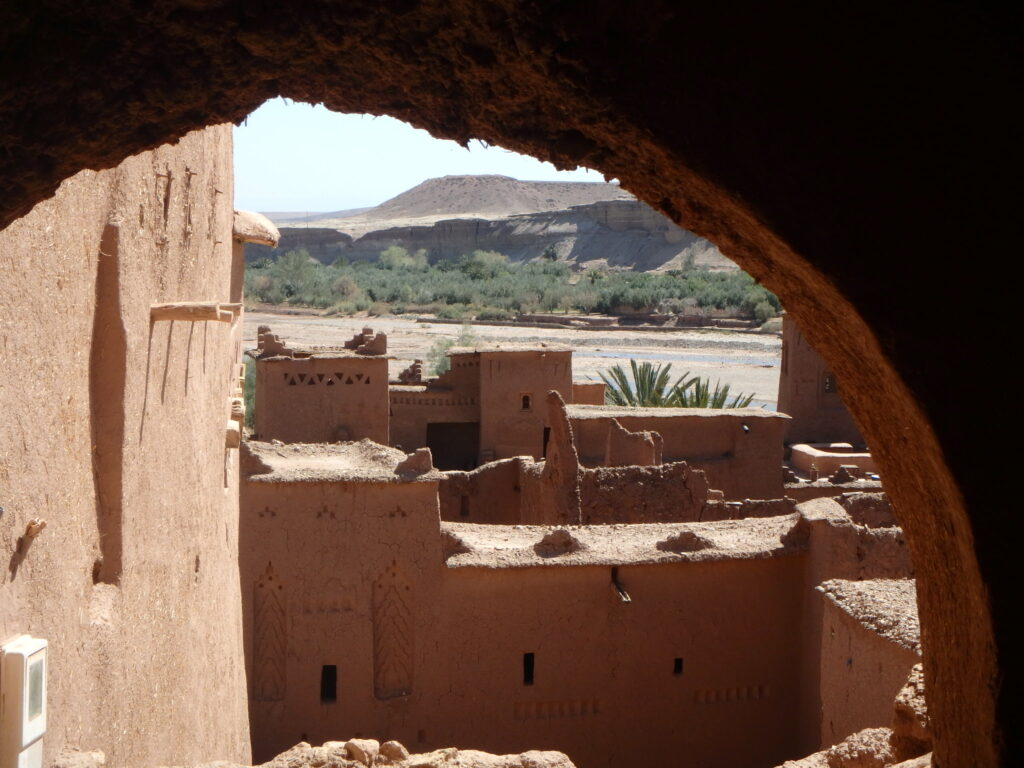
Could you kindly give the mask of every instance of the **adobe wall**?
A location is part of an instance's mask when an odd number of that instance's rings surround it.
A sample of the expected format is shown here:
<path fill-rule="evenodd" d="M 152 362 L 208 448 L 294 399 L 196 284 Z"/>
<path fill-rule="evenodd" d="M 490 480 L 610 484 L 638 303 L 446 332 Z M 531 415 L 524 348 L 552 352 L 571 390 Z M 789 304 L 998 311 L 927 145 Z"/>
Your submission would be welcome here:
<path fill-rule="evenodd" d="M 683 461 L 705 472 L 710 486 L 723 491 L 727 499 L 769 499 L 782 497 L 783 439 L 788 421 L 785 415 L 758 409 L 729 409 L 625 408 L 569 405 L 568 412 L 581 462 L 584 466 L 593 467 L 604 464 L 612 418 L 630 432 L 654 431 L 661 435 L 663 443 L 662 456 L 665 462 Z"/>
<path fill-rule="evenodd" d="M 833 475 L 842 465 L 858 467 L 862 472 L 876 473 L 876 466 L 870 452 L 853 449 L 848 442 L 837 443 L 818 443 L 814 444 L 800 443 L 792 445 L 790 451 L 790 466 L 806 474 L 810 473 L 813 466 L 821 476 Z"/>
<path fill-rule="evenodd" d="M 708 483 L 703 472 L 695 471 L 683 461 L 653 466 L 639 466 L 581 469 L 579 473 L 579 488 L 582 524 L 615 523 L 644 523 L 700 520 L 708 498 Z"/>
<path fill-rule="evenodd" d="M 480 351 L 480 458 L 485 461 L 522 455 L 540 459 L 544 454 L 544 429 L 551 426 L 547 419 L 545 399 L 549 391 L 558 391 L 564 401 L 570 401 L 573 393 L 572 370 L 572 352 L 567 348 L 554 348 L 547 350 L 534 349 L 521 351 L 506 349 Z M 530 397 L 530 408 L 523 408 L 523 396 Z"/>
<path fill-rule="evenodd" d="M 920 662 L 920 635 L 913 581 L 881 579 L 868 582 L 828 581 L 819 587 L 824 605 L 824 619 L 821 629 L 821 746 L 833 744 L 865 728 L 889 726 L 893 721 L 892 703 L 905 683 L 912 667 Z"/>
<path fill-rule="evenodd" d="M 388 444 L 389 432 L 388 362 L 386 357 L 336 353 L 302 357 L 270 357 L 257 359 L 254 431 L 263 440 L 277 439 L 283 442 L 335 442 L 367 438 L 382 444 Z"/>
<path fill-rule="evenodd" d="M 108 172 L 83 171 L 65 181 L 56 195 L 0 233 L 0 333 L 4 366 L 0 378 L 0 546 L 5 554 L 0 585 L 0 639 L 26 632 L 49 640 L 48 715 L 44 762 L 48 766 L 64 745 L 105 752 L 108 765 L 190 764 L 216 758 L 248 762 L 249 749 L 238 574 L 237 451 L 226 448 L 226 426 L 239 375 L 241 322 L 151 320 L 151 304 L 184 301 L 231 302 L 232 220 L 231 126 L 225 124 L 186 135 L 179 143 L 134 156 Z M 47 526 L 35 540 L 21 539 L 31 518 L 45 519 Z"/>
<path fill-rule="evenodd" d="M 576 404 L 605 405 L 605 390 L 606 386 L 603 381 L 573 381 L 572 390 L 572 403 Z"/>
<path fill-rule="evenodd" d="M 844 441 L 863 446 L 864 440 L 856 423 L 843 402 L 835 376 L 798 327 L 794 318 L 785 313 L 782 320 L 783 336 L 777 410 L 792 417 L 785 440 L 789 443 L 822 443 Z"/>
<path fill-rule="evenodd" d="M 520 743 L 564 751 L 581 768 L 669 764 L 685 754 L 687 762 L 712 767 L 769 765 L 772 758 L 795 755 L 791 724 L 796 712 L 798 686 L 791 673 L 797 652 L 791 627 L 798 621 L 801 557 L 783 557 L 705 563 L 695 562 L 666 565 L 620 565 L 616 574 L 632 600 L 625 604 L 611 587 L 609 567 L 453 568 L 444 574 L 439 632 L 450 661 L 445 692 L 427 714 L 426 732 L 453 743 L 471 741 L 486 749 L 518 751 Z M 534 653 L 534 681 L 529 687 L 523 683 L 523 653 Z M 674 674 L 676 658 L 682 661 L 681 674 Z M 743 739 L 736 738 L 737 723 L 742 723 Z M 753 637 L 759 652 L 750 653 Z"/>
<path fill-rule="evenodd" d="M 516 524 L 521 522 L 521 477 L 525 459 L 517 457 L 489 463 L 468 472 L 457 471 L 445 472 L 439 483 L 439 502 L 441 519 L 446 521 L 493 524 Z"/>
<path fill-rule="evenodd" d="M 859 582 L 875 579 L 906 579 L 914 576 L 914 569 L 902 530 L 896 526 L 888 501 L 884 495 L 851 493 L 834 499 L 819 498 L 800 504 L 799 509 L 805 523 L 800 533 L 808 545 L 808 556 L 802 593 L 804 602 L 801 629 L 800 679 L 802 688 L 799 721 L 799 740 L 802 754 L 809 754 L 830 743 L 822 740 L 824 735 L 836 732 L 836 726 L 829 726 L 824 713 L 832 713 L 832 722 L 845 722 L 838 713 L 848 707 L 850 699 L 858 694 L 849 688 L 856 676 L 848 677 L 835 671 L 839 646 L 829 646 L 833 636 L 825 634 L 827 603 L 818 587 L 832 580 Z M 889 722 L 892 696 L 886 701 L 872 697 L 849 711 L 858 713 L 852 723 L 873 720 Z M 867 659 L 885 655 L 885 664 L 901 665 L 904 655 L 892 645 L 868 653 Z"/>
<path fill-rule="evenodd" d="M 318 461 L 306 466 L 300 461 L 289 471 L 257 469 L 242 486 L 242 583 L 255 757 L 267 758 L 300 739 L 315 742 L 358 735 L 399 740 L 420 752 L 452 742 L 498 752 L 561 749 L 581 768 L 658 764 L 665 754 L 685 754 L 707 766 L 762 766 L 797 753 L 792 725 L 798 708 L 797 654 L 804 548 L 784 543 L 796 515 L 755 524 L 711 523 L 702 530 L 703 552 L 673 546 L 679 525 L 640 526 L 636 535 L 606 526 L 572 528 L 567 549 L 552 545 L 552 528 L 439 523 L 434 474 L 403 483 L 384 472 L 330 476 Z M 336 701 L 320 701 L 323 665 L 336 666 Z M 611 570 L 631 599 L 624 603 L 613 584 Z M 528 679 L 523 654 L 533 654 L 532 680 Z M 738 720 L 744 723 L 745 739 L 733 738 Z"/>
<path fill-rule="evenodd" d="M 413 482 L 318 480 L 264 483 L 257 478 L 242 483 L 241 577 L 254 758 L 265 760 L 300 740 L 322 741 L 359 734 L 417 744 L 418 723 L 410 717 L 408 700 L 398 694 L 415 678 L 417 691 L 425 684 L 441 687 L 442 671 L 428 655 L 432 614 L 440 604 L 437 593 L 442 561 L 436 481 Z M 337 701 L 322 705 L 320 697 L 322 665 L 337 666 Z"/>

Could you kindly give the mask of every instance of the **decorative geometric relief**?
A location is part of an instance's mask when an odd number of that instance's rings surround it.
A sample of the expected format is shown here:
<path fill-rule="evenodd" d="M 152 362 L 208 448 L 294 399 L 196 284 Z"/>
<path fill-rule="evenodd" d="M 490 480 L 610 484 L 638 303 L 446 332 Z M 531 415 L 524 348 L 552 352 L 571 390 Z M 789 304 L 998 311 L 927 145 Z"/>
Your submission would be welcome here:
<path fill-rule="evenodd" d="M 286 674 L 285 669 L 287 637 L 286 632 L 286 609 L 283 585 L 269 562 L 267 568 L 256 581 L 254 587 L 254 699 L 261 701 L 278 701 L 283 699 L 286 686 Z"/>
<path fill-rule="evenodd" d="M 711 704 L 764 699 L 771 697 L 771 688 L 766 685 L 750 685 L 713 689 L 699 689 L 694 692 L 694 702 L 698 704 Z"/>
<path fill-rule="evenodd" d="M 376 581 L 373 588 L 374 693 L 377 698 L 383 700 L 408 695 L 412 692 L 414 645 L 414 629 L 411 611 L 412 597 L 411 586 L 394 561 Z"/>
<path fill-rule="evenodd" d="M 598 699 L 567 699 L 569 700 L 514 702 L 513 708 L 514 719 L 519 720 L 546 719 L 557 719 L 596 716 L 602 712 Z"/>

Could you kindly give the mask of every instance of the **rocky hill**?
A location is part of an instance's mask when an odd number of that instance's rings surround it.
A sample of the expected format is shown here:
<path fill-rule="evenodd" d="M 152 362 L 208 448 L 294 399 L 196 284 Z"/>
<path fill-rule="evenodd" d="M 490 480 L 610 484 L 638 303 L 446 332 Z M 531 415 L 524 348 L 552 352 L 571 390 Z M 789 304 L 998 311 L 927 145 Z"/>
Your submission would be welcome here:
<path fill-rule="evenodd" d="M 449 176 L 427 181 L 371 209 L 340 218 L 310 215 L 303 226 L 295 226 L 292 215 L 277 215 L 282 237 L 277 253 L 304 247 L 317 259 L 327 264 L 342 256 L 351 261 L 376 259 L 381 251 L 395 244 L 410 251 L 425 250 L 431 262 L 457 258 L 476 249 L 500 251 L 516 262 L 553 254 L 585 267 L 607 266 L 645 271 L 682 265 L 686 262 L 712 269 L 737 269 L 714 245 L 680 228 L 615 184 L 579 182 L 525 182 L 501 176 Z M 247 261 L 275 254 L 264 247 L 246 245 Z"/>

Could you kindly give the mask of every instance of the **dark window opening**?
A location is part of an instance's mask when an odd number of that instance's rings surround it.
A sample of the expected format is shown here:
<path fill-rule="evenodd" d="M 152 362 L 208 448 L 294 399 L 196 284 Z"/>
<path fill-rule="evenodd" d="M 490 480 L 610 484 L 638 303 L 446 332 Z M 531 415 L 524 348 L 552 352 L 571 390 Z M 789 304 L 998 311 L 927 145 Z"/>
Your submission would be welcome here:
<path fill-rule="evenodd" d="M 823 391 L 826 393 L 837 393 L 837 384 L 834 375 L 830 373 L 826 373 L 823 378 Z"/>
<path fill-rule="evenodd" d="M 324 665 L 321 670 L 320 691 L 320 699 L 321 703 L 332 703 L 337 701 L 337 669 L 336 665 Z"/>
<path fill-rule="evenodd" d="M 523 653 L 523 684 L 526 686 L 532 686 L 534 682 L 534 675 L 535 657 L 533 652 Z"/>
<path fill-rule="evenodd" d="M 679 657 L 675 657 L 673 665 L 673 675 L 677 676 L 681 676 L 683 673 L 683 658 Z"/>
<path fill-rule="evenodd" d="M 530 394 L 524 394 L 521 396 L 522 410 L 530 410 L 532 405 L 532 398 Z"/>
<path fill-rule="evenodd" d="M 460 516 L 464 517 L 468 517 L 470 513 L 469 499 L 468 495 L 462 495 L 460 501 Z"/>
<path fill-rule="evenodd" d="M 544 427 L 543 432 L 543 438 L 542 457 L 546 459 L 547 450 L 550 438 L 551 427 Z"/>

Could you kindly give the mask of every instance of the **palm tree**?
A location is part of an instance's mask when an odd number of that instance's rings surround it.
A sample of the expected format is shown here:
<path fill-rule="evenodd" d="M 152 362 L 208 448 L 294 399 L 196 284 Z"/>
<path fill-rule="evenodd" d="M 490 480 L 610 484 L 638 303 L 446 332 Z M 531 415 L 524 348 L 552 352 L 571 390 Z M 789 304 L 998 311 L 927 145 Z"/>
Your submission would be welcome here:
<path fill-rule="evenodd" d="M 605 395 L 606 403 L 610 405 L 640 407 L 745 408 L 752 402 L 754 395 L 739 394 L 729 401 L 730 385 L 717 382 L 712 390 L 708 379 L 693 377 L 687 372 L 671 383 L 671 363 L 656 366 L 649 362 L 638 363 L 634 360 L 630 360 L 631 377 L 620 363 L 599 374 L 606 386 Z"/>
<path fill-rule="evenodd" d="M 651 362 L 644 362 L 638 365 L 635 360 L 630 360 L 632 380 L 620 363 L 616 364 L 606 372 L 598 372 L 606 386 L 605 395 L 606 403 L 611 405 L 641 407 L 665 407 L 671 405 L 672 394 L 681 386 L 686 387 L 692 382 L 687 380 L 688 373 L 678 378 L 674 383 L 670 383 L 671 364 L 654 366 Z"/>
<path fill-rule="evenodd" d="M 720 381 L 716 381 L 714 391 L 710 390 L 710 379 L 697 378 L 692 381 L 693 386 L 675 391 L 676 401 L 672 404 L 678 407 L 699 408 L 731 409 L 748 407 L 754 398 L 754 394 L 746 395 L 742 393 L 735 396 L 730 403 L 728 399 L 730 388 L 730 384 L 721 385 Z"/>

